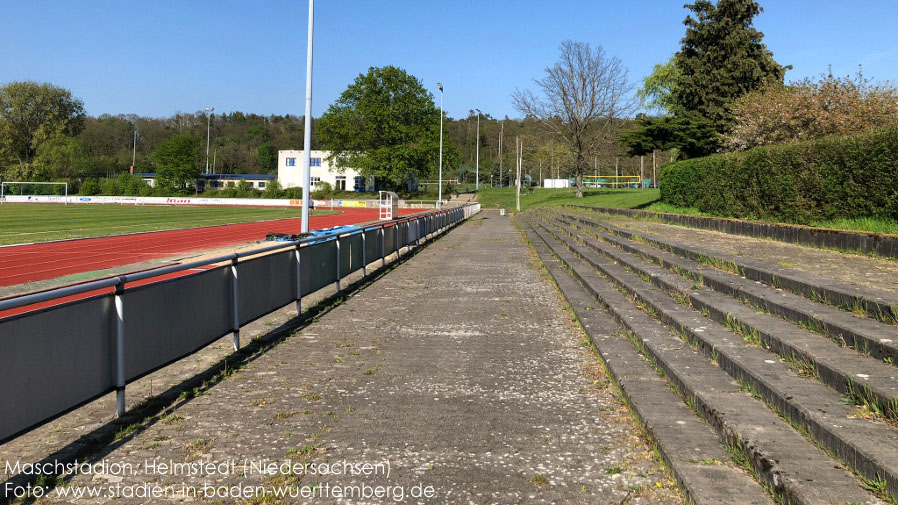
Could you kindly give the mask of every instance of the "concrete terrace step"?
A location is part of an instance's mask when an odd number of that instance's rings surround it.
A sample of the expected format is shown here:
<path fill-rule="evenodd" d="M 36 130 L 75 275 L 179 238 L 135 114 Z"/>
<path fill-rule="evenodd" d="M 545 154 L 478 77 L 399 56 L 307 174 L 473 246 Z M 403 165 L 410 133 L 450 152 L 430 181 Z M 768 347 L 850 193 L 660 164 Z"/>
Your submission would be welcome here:
<path fill-rule="evenodd" d="M 714 428 L 722 442 L 729 446 L 738 459 L 744 459 L 762 482 L 782 501 L 801 504 L 832 503 L 883 503 L 864 489 L 856 477 L 837 466 L 834 461 L 773 412 L 757 401 L 736 381 L 660 323 L 641 310 L 594 270 L 581 261 L 542 224 L 529 222 L 536 233 L 563 262 L 572 269 L 575 277 L 631 332 L 638 348 L 651 359 L 673 386 L 677 388 L 691 406 Z M 623 271 L 608 260 L 601 260 L 608 265 Z"/>
<path fill-rule="evenodd" d="M 712 319 L 738 332 L 744 337 L 792 362 L 809 368 L 823 382 L 840 392 L 865 402 L 893 418 L 898 417 L 898 370 L 893 366 L 823 338 L 819 334 L 793 325 L 779 318 L 757 312 L 756 308 L 767 306 L 785 297 L 792 298 L 795 304 L 814 305 L 812 302 L 779 292 L 724 272 L 710 271 L 696 262 L 628 240 L 623 240 L 592 228 L 585 228 L 562 216 L 555 220 L 565 226 L 573 223 L 575 227 L 616 247 L 612 250 L 593 240 L 586 240 L 586 245 L 641 274 L 650 278 L 652 283 L 666 291 L 673 292 Z M 687 278 L 714 281 L 729 286 L 741 284 L 757 296 L 743 298 L 751 302 L 751 307 L 738 300 L 740 293 L 738 287 L 716 292 L 704 289 L 684 278 L 683 273 Z M 676 271 L 679 276 L 654 264 L 655 262 Z M 882 331 L 891 332 L 892 327 L 873 322 L 882 326 Z M 812 307 L 808 311 L 813 314 L 817 309 Z M 864 318 L 863 324 L 871 323 Z"/>
<path fill-rule="evenodd" d="M 605 233 L 603 237 L 630 252 L 635 252 L 652 258 L 668 268 L 687 272 L 707 286 L 760 307 L 767 311 L 797 323 L 817 328 L 834 339 L 878 358 L 898 365 L 898 327 L 868 318 L 860 317 L 830 305 L 769 287 L 777 283 L 764 282 L 761 278 L 773 279 L 778 277 L 770 271 L 760 271 L 760 261 L 752 268 L 758 275 L 750 276 L 751 272 L 730 258 L 716 259 L 736 265 L 744 277 L 699 264 L 699 259 L 707 257 L 694 246 L 674 245 L 665 239 L 642 233 L 634 233 L 600 221 L 576 215 L 560 214 L 561 218 L 578 225 L 587 226 Z M 803 281 L 810 293 L 824 290 L 810 283 L 811 279 L 807 278 Z M 767 265 L 773 272 L 783 267 Z M 645 247 L 640 241 L 655 247 Z M 611 235 L 628 239 L 621 240 Z"/>
<path fill-rule="evenodd" d="M 525 228 L 524 232 L 566 298 L 584 330 L 600 355 L 609 373 L 627 400 L 628 404 L 651 439 L 680 487 L 691 501 L 697 505 L 731 504 L 736 505 L 772 505 L 773 501 L 767 492 L 742 469 L 730 462 L 728 454 L 712 429 L 695 415 L 683 401 L 652 368 L 651 364 L 640 355 L 622 332 L 612 334 L 606 329 L 620 326 L 602 309 L 596 310 L 596 300 L 572 277 L 564 266 L 553 258 L 545 243 L 531 229 Z"/>
<path fill-rule="evenodd" d="M 815 300 L 819 300 L 844 309 L 861 311 L 873 318 L 890 323 L 898 322 L 898 298 L 894 293 L 845 283 L 811 273 L 805 272 L 764 261 L 723 253 L 719 253 L 709 256 L 708 252 L 690 244 L 643 232 L 635 232 L 605 223 L 601 223 L 609 231 L 625 238 L 632 238 L 637 234 L 645 242 L 694 260 L 713 259 L 737 268 L 746 278 L 789 291 Z M 572 211 L 567 213 L 575 217 L 589 219 L 596 223 L 602 222 L 598 217 L 602 214 L 590 213 L 576 213 Z"/>
<path fill-rule="evenodd" d="M 857 410 L 843 402 L 840 394 L 818 382 L 803 377 L 781 360 L 775 360 L 761 348 L 733 338 L 733 333 L 717 324 L 711 324 L 697 312 L 677 303 L 663 291 L 648 285 L 642 279 L 568 239 L 555 235 L 585 260 L 654 311 L 662 321 L 684 335 L 708 356 L 714 357 L 731 376 L 746 383 L 766 401 L 792 423 L 803 428 L 816 442 L 870 480 L 885 479 L 892 493 L 898 486 L 898 461 L 894 456 L 898 451 L 898 432 L 886 424 L 857 418 Z M 589 242 L 589 238 L 570 229 L 559 229 L 589 243 L 589 248 L 601 251 L 607 258 L 660 282 L 665 275 L 671 283 L 673 275 L 642 267 L 639 260 L 631 256 L 636 263 L 628 262 L 624 254 L 606 245 Z M 826 359 L 831 365 L 839 359 L 838 353 L 843 350 L 838 348 Z M 788 340 L 788 335 L 778 339 Z M 879 386 L 886 380 L 880 378 Z"/>

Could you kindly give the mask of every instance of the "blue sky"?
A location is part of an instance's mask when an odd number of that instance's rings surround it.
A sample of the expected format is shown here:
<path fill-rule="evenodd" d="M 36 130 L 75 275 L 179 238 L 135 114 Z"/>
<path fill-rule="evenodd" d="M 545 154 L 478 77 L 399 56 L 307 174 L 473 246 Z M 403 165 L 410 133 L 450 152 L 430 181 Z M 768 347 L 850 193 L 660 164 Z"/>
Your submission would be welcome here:
<path fill-rule="evenodd" d="M 129 113 L 158 117 L 215 106 L 216 111 L 239 111 L 267 114 L 304 113 L 307 1 L 159 0 L 144 2 L 125 0 L 3 0 L 4 28 L 0 33 L 0 83 L 18 80 L 48 81 L 71 90 L 91 115 Z M 445 85 L 444 105 L 451 117 L 464 117 L 474 106 L 496 117 L 520 117 L 511 105 L 510 94 L 517 88 L 525 88 L 557 59 L 559 42 L 569 39 L 603 46 L 608 54 L 620 57 L 636 82 L 649 73 L 654 64 L 665 61 L 677 50 L 684 32 L 685 0 L 606 1 L 598 0 L 513 1 L 423 0 L 317 0 L 316 5 L 313 115 L 319 116 L 357 76 L 371 66 L 396 65 L 416 76 L 435 94 L 437 80 Z M 831 64 L 836 75 L 853 74 L 862 63 L 865 76 L 898 83 L 898 0 L 761 0 L 765 12 L 755 19 L 778 63 L 794 65 L 786 81 L 819 75 Z"/>

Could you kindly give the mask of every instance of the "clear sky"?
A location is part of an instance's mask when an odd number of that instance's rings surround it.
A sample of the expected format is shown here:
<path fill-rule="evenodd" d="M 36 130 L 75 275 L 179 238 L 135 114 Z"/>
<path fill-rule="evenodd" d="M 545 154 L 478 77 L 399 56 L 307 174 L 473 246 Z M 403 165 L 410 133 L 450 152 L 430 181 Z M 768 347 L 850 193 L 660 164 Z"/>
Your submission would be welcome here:
<path fill-rule="evenodd" d="M 84 102 L 89 115 L 129 113 L 157 117 L 213 106 L 219 111 L 240 111 L 264 114 L 303 114 L 308 0 L 30 0 L 1 0 L 4 21 L 0 36 L 0 84 L 16 80 L 48 81 L 69 89 Z M 619 56 L 636 82 L 675 52 L 684 33 L 685 0 L 636 0 L 611 2 L 603 0 L 380 0 L 320 0 L 316 1 L 313 115 L 318 117 L 358 75 L 372 66 L 396 65 L 417 76 L 438 99 L 437 80 L 445 84 L 444 106 L 451 117 L 464 117 L 474 106 L 496 117 L 519 117 L 509 97 L 516 88 L 525 88 L 557 59 L 559 42 L 569 39 L 603 46 L 608 54 Z M 898 0 L 760 0 L 765 12 L 755 20 L 777 62 L 794 66 L 786 81 L 820 75 L 830 64 L 837 75 L 854 73 L 862 63 L 865 76 L 898 83 Z"/>

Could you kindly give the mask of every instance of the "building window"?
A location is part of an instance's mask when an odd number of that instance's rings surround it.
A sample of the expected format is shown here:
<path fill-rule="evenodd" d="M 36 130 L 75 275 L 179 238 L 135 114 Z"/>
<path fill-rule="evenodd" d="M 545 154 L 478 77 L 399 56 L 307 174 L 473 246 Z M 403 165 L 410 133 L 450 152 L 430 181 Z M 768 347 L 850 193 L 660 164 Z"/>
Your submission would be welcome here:
<path fill-rule="evenodd" d="M 266 185 L 266 183 L 264 182 L 259 182 L 258 184 L 258 188 L 260 189 L 264 189 Z"/>
<path fill-rule="evenodd" d="M 320 167 L 321 165 L 321 158 L 310 158 L 310 166 L 315 167 Z"/>
<path fill-rule="evenodd" d="M 354 179 L 354 191 L 357 192 L 364 192 L 366 188 L 365 182 L 365 178 L 361 176 L 355 176 Z"/>
<path fill-rule="evenodd" d="M 289 157 L 287 158 L 286 159 L 286 166 L 295 166 L 296 164 L 296 158 L 294 157 Z"/>
<path fill-rule="evenodd" d="M 310 183 L 313 187 L 319 183 L 320 182 L 320 178 L 318 177 L 310 177 Z"/>
<path fill-rule="evenodd" d="M 335 188 L 336 190 L 345 191 L 346 187 L 346 177 L 344 176 L 336 176 L 335 184 Z"/>

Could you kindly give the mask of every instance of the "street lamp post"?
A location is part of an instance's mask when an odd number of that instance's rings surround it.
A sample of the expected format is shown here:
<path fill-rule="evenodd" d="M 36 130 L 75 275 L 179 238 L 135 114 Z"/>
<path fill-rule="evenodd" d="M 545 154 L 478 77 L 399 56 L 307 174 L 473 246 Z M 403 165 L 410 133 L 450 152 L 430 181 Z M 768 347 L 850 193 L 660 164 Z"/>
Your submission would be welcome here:
<path fill-rule="evenodd" d="M 206 159 L 206 168 L 205 173 L 209 174 L 209 156 L 210 134 L 211 118 L 211 114 L 214 110 L 214 107 L 210 108 L 208 107 L 204 109 L 207 113 L 207 136 Z"/>
<path fill-rule="evenodd" d="M 479 191 L 479 125 L 481 112 L 480 109 L 474 109 L 478 112 L 477 121 L 476 153 L 475 172 L 475 191 Z"/>
<path fill-rule="evenodd" d="M 314 0 L 309 0 L 308 32 L 306 86 L 305 103 L 304 136 L 303 179 L 303 193 L 301 215 L 301 232 L 306 234 L 309 230 L 310 201 L 310 184 L 311 138 L 312 118 L 311 114 L 312 102 L 313 35 L 314 4 Z"/>
<path fill-rule="evenodd" d="M 134 130 L 133 147 L 132 158 L 131 173 L 133 174 L 134 169 L 136 164 L 136 151 L 137 133 L 138 135 L 137 127 L 137 123 L 135 119 L 134 126 Z"/>
<path fill-rule="evenodd" d="M 440 136 L 439 159 L 439 169 L 438 192 L 437 210 L 442 209 L 442 165 L 443 143 L 442 133 L 443 119 L 442 117 L 443 113 L 443 85 L 439 81 L 437 84 L 440 91 Z"/>

